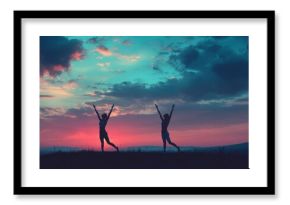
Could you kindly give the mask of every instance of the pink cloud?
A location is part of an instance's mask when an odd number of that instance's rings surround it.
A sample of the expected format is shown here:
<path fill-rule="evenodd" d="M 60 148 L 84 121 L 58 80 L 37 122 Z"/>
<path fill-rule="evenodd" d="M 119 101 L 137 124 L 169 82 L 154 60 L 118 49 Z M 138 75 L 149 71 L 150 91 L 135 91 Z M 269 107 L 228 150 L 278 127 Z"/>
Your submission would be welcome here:
<path fill-rule="evenodd" d="M 95 51 L 104 56 L 111 56 L 112 54 L 112 53 L 109 49 L 104 46 L 100 46 L 96 48 Z"/>
<path fill-rule="evenodd" d="M 71 54 L 71 59 L 74 60 L 80 60 L 84 58 L 84 53 L 79 51 L 77 51 Z"/>
<path fill-rule="evenodd" d="M 40 95 L 43 96 L 52 96 L 55 98 L 64 98 L 72 96 L 72 90 L 76 89 L 79 86 L 78 83 L 73 80 L 67 82 L 62 85 L 57 85 L 53 84 L 46 80 L 42 78 L 40 78 Z M 49 99 L 47 98 L 43 98 L 42 96 L 42 99 Z"/>
<path fill-rule="evenodd" d="M 138 61 L 142 58 L 140 57 L 142 56 L 134 54 L 132 55 L 125 55 L 118 52 L 114 51 L 114 49 L 110 50 L 106 47 L 104 46 L 100 46 L 95 49 L 96 53 L 97 52 L 103 56 L 114 56 L 125 61 L 129 63 L 133 63 Z M 109 66 L 107 64 L 99 63 L 97 65 L 103 68 Z M 132 43 L 128 41 L 129 42 L 124 41 L 126 45 L 130 45 Z"/>
<path fill-rule="evenodd" d="M 72 80 L 70 81 L 69 81 L 62 86 L 63 88 L 67 90 L 71 90 L 77 88 L 78 87 L 78 83 Z"/>
<path fill-rule="evenodd" d="M 59 74 L 63 72 L 68 70 L 68 68 L 63 66 L 59 64 L 56 64 L 58 65 L 54 65 L 49 67 L 42 68 L 40 71 L 40 75 L 43 77 L 48 78 L 53 78 Z"/>
<path fill-rule="evenodd" d="M 53 70 L 57 72 L 63 72 L 66 68 L 64 66 L 60 65 L 55 65 L 54 67 L 53 65 Z"/>

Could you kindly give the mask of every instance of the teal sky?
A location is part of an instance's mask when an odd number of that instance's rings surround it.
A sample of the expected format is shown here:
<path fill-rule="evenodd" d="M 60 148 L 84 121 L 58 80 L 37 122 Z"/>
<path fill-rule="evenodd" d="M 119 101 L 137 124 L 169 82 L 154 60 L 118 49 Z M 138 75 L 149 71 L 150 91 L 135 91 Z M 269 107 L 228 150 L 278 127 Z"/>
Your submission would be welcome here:
<path fill-rule="evenodd" d="M 174 50 L 181 50 L 185 48 L 189 45 L 194 46 L 205 41 L 211 41 L 211 37 L 174 37 L 154 36 L 150 37 L 130 36 L 106 36 L 102 37 L 82 36 L 67 36 L 66 38 L 70 40 L 76 39 L 82 42 L 83 52 L 84 58 L 71 61 L 69 70 L 51 78 L 51 75 L 43 78 L 54 85 L 61 86 L 68 82 L 77 82 L 75 88 L 69 91 L 71 94 L 68 101 L 67 96 L 59 96 L 59 99 L 50 100 L 46 99 L 41 101 L 41 106 L 58 107 L 60 106 L 71 107 L 79 105 L 83 103 L 85 95 L 100 91 L 100 92 L 109 91 L 114 84 L 119 84 L 123 82 L 140 83 L 145 84 L 146 87 L 166 81 L 170 79 L 178 79 L 182 77 L 179 71 L 168 62 L 168 58 Z M 236 38 L 222 41 L 224 46 L 230 46 L 233 51 L 238 53 L 245 51 L 247 45 L 243 42 L 243 39 Z M 101 45 L 108 49 L 107 53 L 95 50 Z M 40 94 L 47 95 L 52 95 L 56 93 L 50 93 L 45 90 Z M 98 39 L 95 42 L 89 41 L 94 38 Z"/>
<path fill-rule="evenodd" d="M 110 48 L 110 54 L 102 54 L 96 51 L 96 44 L 87 42 L 93 37 L 76 37 L 72 36 L 67 39 L 78 39 L 87 43 L 83 43 L 83 47 L 85 51 L 85 58 L 78 61 L 72 61 L 69 72 L 65 72 L 53 79 L 54 82 L 61 84 L 66 81 L 74 80 L 78 80 L 78 87 L 72 91 L 73 97 L 70 98 L 69 102 L 65 102 L 68 107 L 83 103 L 83 95 L 92 93 L 95 91 L 100 91 L 109 90 L 112 85 L 124 82 L 143 83 L 147 86 L 168 80 L 168 79 L 180 77 L 179 73 L 170 65 L 166 63 L 165 57 L 159 54 L 161 48 L 166 52 L 168 44 L 173 44 L 179 41 L 184 41 L 184 39 L 177 37 L 170 38 L 158 37 L 99 37 L 101 46 L 105 42 L 107 48 Z M 51 101 L 47 100 L 43 100 L 41 103 L 42 106 L 49 106 L 54 107 L 63 106 L 64 104 L 64 100 L 55 100 Z M 158 72 L 152 68 L 157 65 L 162 67 L 162 71 Z M 49 79 L 49 77 L 43 79 Z"/>

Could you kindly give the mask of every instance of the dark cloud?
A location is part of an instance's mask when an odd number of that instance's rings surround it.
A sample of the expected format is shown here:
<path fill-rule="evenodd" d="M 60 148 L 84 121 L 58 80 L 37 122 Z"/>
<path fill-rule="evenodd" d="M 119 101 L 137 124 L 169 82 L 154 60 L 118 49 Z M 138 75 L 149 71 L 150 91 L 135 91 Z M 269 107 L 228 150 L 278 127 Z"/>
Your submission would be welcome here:
<path fill-rule="evenodd" d="M 134 83 L 128 82 L 124 82 L 122 83 L 113 85 L 112 90 L 112 91 L 107 92 L 106 95 L 111 96 L 125 98 L 131 98 L 129 99 L 136 98 L 141 98 L 145 97 L 146 98 L 151 97 L 152 93 L 150 93 L 150 89 L 145 88 L 145 84 Z"/>
<path fill-rule="evenodd" d="M 120 84 L 115 84 L 110 91 L 104 94 L 108 96 L 131 99 L 157 100 L 166 99 L 173 99 L 177 98 L 189 101 L 195 101 L 213 99 L 218 98 L 235 96 L 247 92 L 248 84 L 248 79 L 247 62 L 240 59 L 236 59 L 229 62 L 226 62 L 214 65 L 211 70 L 204 73 L 183 72 L 181 79 L 172 79 L 150 86 L 146 86 L 145 84 L 124 82 Z"/>
<path fill-rule="evenodd" d="M 179 54 L 178 58 L 183 65 L 187 68 L 192 69 L 195 64 L 196 60 L 198 59 L 200 54 L 199 55 L 199 51 L 195 48 L 197 47 L 191 46 L 190 46 L 186 48 Z"/>
<path fill-rule="evenodd" d="M 81 60 L 84 56 L 84 50 L 82 46 L 82 41 L 75 39 L 68 40 L 68 38 L 59 36 L 41 36 L 40 39 L 40 75 L 42 76 L 45 74 L 55 77 L 63 72 L 68 71 L 72 60 Z"/>
<path fill-rule="evenodd" d="M 248 89 L 248 63 L 245 59 L 239 58 L 235 59 L 233 59 L 213 65 L 212 69 L 213 71 L 219 79 L 218 78 L 219 86 L 218 91 L 223 92 L 221 93 L 235 94 L 236 92 L 243 91 L 247 91 Z"/>
<path fill-rule="evenodd" d="M 202 100 L 208 100 L 234 97 L 248 92 L 248 52 L 239 53 L 234 45 L 225 45 L 216 41 L 207 39 L 207 40 L 194 45 L 187 46 L 178 53 L 174 51 L 171 55 L 168 56 L 168 63 L 181 73 L 181 78 L 172 79 L 149 86 L 145 84 L 124 82 L 120 84 L 115 84 L 109 92 L 104 94 L 108 96 L 129 99 L 129 100 L 138 99 L 146 100 L 150 101 L 154 100 L 171 99 L 181 99 L 194 102 Z M 160 68 L 154 65 L 153 69 L 160 70 Z M 247 49 L 247 43 L 243 46 Z"/>
<path fill-rule="evenodd" d="M 40 95 L 40 98 L 53 98 L 55 96 L 51 95 Z"/>
<path fill-rule="evenodd" d="M 161 71 L 161 70 L 157 63 L 155 63 L 152 67 L 152 69 L 157 71 Z"/>
<path fill-rule="evenodd" d="M 197 45 L 196 47 L 202 51 L 203 51 L 207 54 L 212 53 L 217 53 L 215 54 L 219 55 L 224 52 L 224 50 L 222 51 L 220 50 L 224 49 L 221 45 L 217 44 L 213 41 L 204 41 L 206 42 L 202 42 L 198 44 Z"/>
<path fill-rule="evenodd" d="M 125 83 L 114 85 L 110 91 L 103 94 L 112 97 L 124 98 L 129 100 L 140 99 L 151 101 L 155 100 L 170 99 L 182 99 L 188 101 L 197 101 L 202 100 L 213 99 L 223 97 L 227 97 L 230 93 L 231 95 L 238 94 L 243 90 L 236 87 L 235 91 L 233 87 L 231 90 L 223 89 L 227 88 L 228 84 L 220 79 L 216 79 L 216 76 L 204 76 L 200 74 L 188 73 L 184 73 L 183 79 L 170 79 L 165 82 L 159 83 L 149 87 L 144 84 L 136 83 Z M 222 84 L 219 83 L 222 82 Z"/>
<path fill-rule="evenodd" d="M 168 64 L 175 68 L 175 69 L 180 70 L 181 66 L 180 61 L 179 63 L 178 55 L 174 54 L 171 54 L 168 58 Z"/>
<path fill-rule="evenodd" d="M 209 68 L 213 66 L 214 64 L 232 60 L 232 59 L 241 58 L 248 60 L 248 39 L 244 37 L 239 37 L 233 39 L 229 37 L 227 41 L 222 42 L 214 39 L 206 39 L 194 45 L 190 45 L 180 50 L 180 52 L 173 52 L 169 55 L 168 59 L 168 63 L 174 67 L 179 71 L 192 70 L 204 70 Z"/>

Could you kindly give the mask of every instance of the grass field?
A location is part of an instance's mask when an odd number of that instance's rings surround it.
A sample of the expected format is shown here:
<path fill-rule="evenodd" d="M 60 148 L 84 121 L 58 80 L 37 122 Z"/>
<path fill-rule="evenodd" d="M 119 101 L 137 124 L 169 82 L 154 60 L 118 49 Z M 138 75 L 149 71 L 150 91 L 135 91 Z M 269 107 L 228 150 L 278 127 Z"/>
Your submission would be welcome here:
<path fill-rule="evenodd" d="M 166 153 L 160 152 L 110 152 L 80 151 L 73 152 L 57 152 L 44 155 L 41 155 L 40 160 L 40 168 L 43 169 L 248 169 L 248 152 L 225 152 L 221 151 L 211 152 L 168 152 Z"/>

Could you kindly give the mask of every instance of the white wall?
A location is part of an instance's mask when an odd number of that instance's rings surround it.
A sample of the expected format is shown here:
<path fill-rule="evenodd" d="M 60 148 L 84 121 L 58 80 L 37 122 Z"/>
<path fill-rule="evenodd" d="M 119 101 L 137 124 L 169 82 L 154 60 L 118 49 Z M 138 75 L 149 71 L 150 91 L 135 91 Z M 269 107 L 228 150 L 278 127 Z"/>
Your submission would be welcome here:
<path fill-rule="evenodd" d="M 0 85 L 1 101 L 1 126 L 0 157 L 1 163 L 0 170 L 0 203 L 5 205 L 16 204 L 52 204 L 56 205 L 61 204 L 99 204 L 103 205 L 108 204 L 146 204 L 150 203 L 167 204 L 213 204 L 217 205 L 236 204 L 288 204 L 290 200 L 289 188 L 290 180 L 290 162 L 289 158 L 290 154 L 289 144 L 288 117 L 290 111 L 287 105 L 290 104 L 290 98 L 288 88 L 290 88 L 290 80 L 288 80 L 290 73 L 290 66 L 288 62 L 289 56 L 288 46 L 290 46 L 290 31 L 289 27 L 290 13 L 288 10 L 287 1 L 280 1 L 266 0 L 262 1 L 246 0 L 210 0 L 195 1 L 191 0 L 148 0 L 144 1 L 140 0 L 111 0 L 99 1 L 95 0 L 79 1 L 72 0 L 68 1 L 52 0 L 46 1 L 28 0 L 22 1 L 10 0 L 4 1 L 0 2 L 1 47 L 0 48 L 1 66 L 0 70 L 1 74 Z M 276 111 L 277 115 L 276 124 L 277 131 L 276 132 L 276 172 L 276 196 L 172 196 L 168 197 L 164 196 L 69 196 L 13 196 L 13 115 L 13 103 L 12 99 L 13 95 L 13 83 L 12 79 L 13 71 L 13 10 L 62 10 L 67 10 L 133 10 L 177 10 L 272 10 L 276 10 L 276 83 L 276 104 L 277 102 Z"/>

